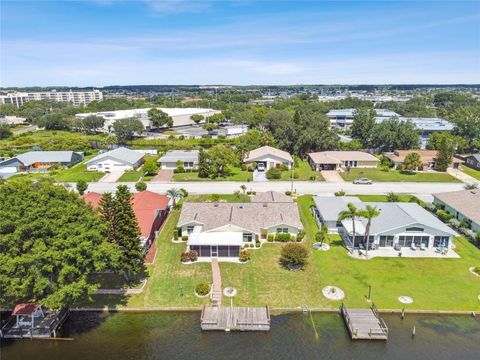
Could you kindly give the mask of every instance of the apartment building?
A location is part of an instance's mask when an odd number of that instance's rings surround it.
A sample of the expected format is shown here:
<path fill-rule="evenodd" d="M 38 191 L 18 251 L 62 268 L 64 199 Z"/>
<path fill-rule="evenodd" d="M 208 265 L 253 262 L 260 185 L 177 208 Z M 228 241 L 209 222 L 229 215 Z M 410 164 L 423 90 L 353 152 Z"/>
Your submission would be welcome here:
<path fill-rule="evenodd" d="M 49 100 L 66 103 L 70 102 L 77 106 L 81 104 L 87 105 L 94 100 L 103 100 L 103 94 L 100 90 L 84 91 L 61 91 L 51 90 L 53 91 L 37 92 L 6 92 L 0 93 L 0 105 L 7 104 L 11 104 L 18 108 L 28 101 L 37 100 Z"/>

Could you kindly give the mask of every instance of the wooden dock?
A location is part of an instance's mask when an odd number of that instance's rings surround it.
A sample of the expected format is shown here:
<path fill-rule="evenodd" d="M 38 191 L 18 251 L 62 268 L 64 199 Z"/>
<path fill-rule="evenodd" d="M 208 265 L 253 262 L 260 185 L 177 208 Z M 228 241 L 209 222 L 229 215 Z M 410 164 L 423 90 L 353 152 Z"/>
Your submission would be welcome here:
<path fill-rule="evenodd" d="M 15 317 L 11 317 L 0 330 L 0 337 L 7 338 L 13 338 L 20 339 L 25 338 L 29 339 L 36 338 L 43 338 L 56 337 L 56 331 L 61 326 L 68 316 L 69 311 L 65 309 L 62 310 L 46 312 L 46 316 L 41 319 L 37 319 L 33 327 L 29 326 L 23 326 L 16 323 Z"/>
<path fill-rule="evenodd" d="M 233 307 L 211 306 L 212 307 L 203 306 L 201 317 L 201 329 L 204 330 L 231 331 L 270 331 L 270 316 L 268 307 L 255 308 L 251 307 Z"/>
<path fill-rule="evenodd" d="M 342 304 L 340 308 L 342 315 L 349 330 L 352 339 L 384 340 L 388 340 L 388 327 L 379 315 L 374 304 L 371 308 L 363 309 L 348 309 Z"/>

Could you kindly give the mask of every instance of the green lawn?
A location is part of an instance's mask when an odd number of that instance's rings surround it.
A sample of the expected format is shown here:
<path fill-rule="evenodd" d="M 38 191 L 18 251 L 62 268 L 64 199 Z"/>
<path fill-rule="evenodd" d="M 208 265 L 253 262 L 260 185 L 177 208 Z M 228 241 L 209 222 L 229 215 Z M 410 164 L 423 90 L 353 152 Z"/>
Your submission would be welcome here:
<path fill-rule="evenodd" d="M 127 171 L 117 180 L 120 182 L 137 182 L 141 179 L 146 182 L 151 180 L 155 175 L 145 175 L 144 177 L 144 172 L 141 167 L 140 169 Z M 144 160 L 151 160 L 149 159 L 157 160 L 159 156 L 157 155 L 145 155 Z"/>
<path fill-rule="evenodd" d="M 424 172 L 426 173 L 419 172 L 411 174 L 402 173 L 395 170 L 390 170 L 387 172 L 382 171 L 379 169 L 369 169 L 357 168 L 355 169 L 351 169 L 349 173 L 345 172 L 341 173 L 340 174 L 345 181 L 352 181 L 358 178 L 366 177 L 373 181 L 384 182 L 461 182 L 447 173 L 431 172 Z"/>
<path fill-rule="evenodd" d="M 461 170 L 468 175 L 469 175 L 473 177 L 478 180 L 480 180 L 480 171 L 478 170 L 473 169 L 466 166 L 461 166 Z"/>
<path fill-rule="evenodd" d="M 366 202 L 387 202 L 387 196 L 385 195 L 361 195 L 363 194 L 357 195 L 350 195 L 350 194 L 346 196 L 353 196 L 358 197 L 361 201 Z M 405 195 L 397 194 L 398 198 L 399 198 L 399 202 L 410 202 L 410 199 L 414 196 L 410 195 Z"/>
<path fill-rule="evenodd" d="M 251 181 L 253 177 L 252 172 L 240 170 L 242 169 L 235 167 L 231 169 L 231 174 L 225 177 L 219 177 L 214 179 L 208 178 L 198 178 L 198 172 L 192 172 L 178 173 L 174 174 L 172 180 L 177 182 L 194 181 L 240 181 L 244 182 Z"/>
<path fill-rule="evenodd" d="M 307 161 L 302 160 L 298 159 L 294 171 L 299 176 L 293 180 L 296 181 L 307 181 L 311 180 L 312 175 L 315 176 L 317 181 L 324 181 L 323 177 L 321 176 L 320 172 L 313 171 Z M 291 171 L 283 171 L 281 175 L 281 179 L 279 180 L 290 181 L 291 179 Z"/>
<path fill-rule="evenodd" d="M 372 287 L 372 299 L 379 308 L 399 309 L 404 307 L 397 299 L 401 294 L 413 297 L 414 303 L 405 307 L 412 309 L 455 310 L 480 310 L 480 303 L 477 298 L 480 293 L 480 279 L 469 272 L 469 266 L 480 266 L 480 251 L 462 237 L 455 240 L 456 250 L 462 259 L 432 259 L 378 258 L 367 261 L 352 259 L 337 235 L 330 235 L 331 250 L 326 252 L 314 251 L 311 246 L 317 226 L 310 212 L 310 207 L 313 203 L 311 195 L 298 198 L 299 208 L 306 233 L 306 244 L 310 252 L 309 262 L 304 271 L 292 272 L 283 269 L 278 263 L 281 244 L 266 243 L 259 250 L 251 250 L 252 258 L 247 264 L 221 263 L 222 286 L 235 286 L 239 291 L 233 302 L 237 305 L 262 306 L 266 304 L 273 307 L 301 307 L 299 306 L 338 308 L 339 302 L 330 301 L 324 298 L 321 291 L 324 286 L 331 285 L 339 286 L 347 293 L 344 301 L 347 306 L 364 307 L 370 306 L 365 300 L 370 284 Z M 179 217 L 179 211 L 175 210 L 169 218 L 158 240 L 157 258 L 155 264 L 149 267 L 150 278 L 143 294 L 123 298 L 112 296 L 95 296 L 94 306 L 108 305 L 112 306 L 153 307 L 167 306 L 172 307 L 200 306 L 209 301 L 195 297 L 194 288 L 200 282 L 211 282 L 210 263 L 181 264 L 179 258 L 185 247 L 184 243 L 176 244 L 171 242 L 172 234 Z M 224 302 L 228 305 L 228 299 L 224 298 Z"/>

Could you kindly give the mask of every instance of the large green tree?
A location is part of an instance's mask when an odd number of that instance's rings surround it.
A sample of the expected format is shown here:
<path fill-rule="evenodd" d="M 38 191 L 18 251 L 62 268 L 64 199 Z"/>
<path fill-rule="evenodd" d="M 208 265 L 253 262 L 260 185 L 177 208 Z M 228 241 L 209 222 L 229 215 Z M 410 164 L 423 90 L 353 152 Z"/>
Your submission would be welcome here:
<path fill-rule="evenodd" d="M 440 142 L 437 152 L 436 163 L 436 169 L 443 172 L 447 170 L 452 161 L 455 152 L 452 142 L 451 144 L 445 136 Z"/>
<path fill-rule="evenodd" d="M 398 119 L 392 118 L 392 119 L 376 124 L 373 128 L 371 133 L 370 146 L 383 152 L 392 151 L 400 149 L 418 149 L 420 145 L 420 141 L 419 136 L 415 127 L 411 122 L 399 121 Z"/>
<path fill-rule="evenodd" d="M 124 276 L 127 281 L 131 281 L 133 277 L 144 271 L 144 255 L 139 237 L 140 233 L 139 225 L 132 207 L 132 195 L 125 184 L 118 186 L 114 198 L 110 195 L 103 195 L 100 205 L 100 213 L 106 224 L 108 230 L 107 235 L 110 242 L 117 245 L 121 252 L 120 260 L 118 269 Z"/>
<path fill-rule="evenodd" d="M 480 105 L 472 106 L 459 108 L 452 114 L 450 118 L 453 123 L 454 121 L 455 127 L 453 133 L 466 141 L 466 145 L 464 151 L 472 152 L 480 150 Z"/>
<path fill-rule="evenodd" d="M 118 120 L 113 123 L 113 128 L 116 135 L 117 139 L 120 144 L 125 144 L 128 140 L 132 140 L 135 134 L 141 133 L 145 129 L 141 121 L 135 118 L 128 118 L 124 119 Z"/>
<path fill-rule="evenodd" d="M 72 119 L 59 112 L 54 112 L 45 115 L 41 117 L 37 120 L 35 120 L 35 124 L 48 130 L 70 130 L 72 127 Z"/>
<path fill-rule="evenodd" d="M 352 127 L 352 136 L 359 139 L 362 143 L 363 147 L 368 148 L 370 144 L 370 137 L 375 124 L 376 111 L 374 109 L 360 108 L 355 111 Z"/>
<path fill-rule="evenodd" d="M 173 118 L 163 111 L 157 108 L 151 108 L 148 112 L 148 116 L 153 126 L 158 128 L 161 127 L 165 126 L 165 125 L 169 127 L 173 126 Z"/>
<path fill-rule="evenodd" d="M 99 218 L 89 206 L 74 193 L 46 181 L 33 182 L 26 180 L 14 180 L 0 185 L 0 301 L 4 304 L 26 301 L 41 301 L 45 306 L 53 308 L 67 307 L 75 302 L 87 299 L 98 287 L 89 281 L 89 275 L 94 271 L 102 271 L 116 266 L 119 254 L 118 249 L 105 240 L 105 227 Z"/>
<path fill-rule="evenodd" d="M 9 137 L 13 135 L 12 131 L 11 130 L 9 125 L 4 124 L 0 124 L 0 139 L 4 139 Z"/>

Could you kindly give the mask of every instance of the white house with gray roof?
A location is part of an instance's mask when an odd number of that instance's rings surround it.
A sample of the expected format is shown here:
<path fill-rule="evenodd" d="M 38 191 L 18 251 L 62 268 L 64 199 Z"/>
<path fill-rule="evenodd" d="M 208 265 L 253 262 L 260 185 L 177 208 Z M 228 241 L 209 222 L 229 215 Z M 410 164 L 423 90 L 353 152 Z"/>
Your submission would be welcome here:
<path fill-rule="evenodd" d="M 199 150 L 191 150 L 187 151 L 183 150 L 172 150 L 174 151 L 169 151 L 158 160 L 161 169 L 174 169 L 177 167 L 177 163 L 180 162 L 184 169 L 197 169 L 199 164 Z"/>
<path fill-rule="evenodd" d="M 293 159 L 291 155 L 287 152 L 270 146 L 262 146 L 262 147 L 252 150 L 248 153 L 244 160 L 244 162 L 248 164 L 257 163 L 263 163 L 266 169 L 277 168 L 281 166 L 282 164 L 286 166 L 290 169 L 293 163 Z"/>
<path fill-rule="evenodd" d="M 5 173 L 28 172 L 33 172 L 48 171 L 52 166 L 59 165 L 63 167 L 70 166 L 82 161 L 84 156 L 82 152 L 66 151 L 31 151 L 6 160 L 1 162 L 0 163 L 0 172 Z"/>
<path fill-rule="evenodd" d="M 363 209 L 368 204 L 380 211 L 380 215 L 372 219 L 369 238 L 369 243 L 374 244 L 378 247 L 396 247 L 421 248 L 430 249 L 434 248 L 451 249 L 452 237 L 459 235 L 448 226 L 416 203 L 365 202 L 361 201 L 357 198 L 350 197 L 315 196 L 312 212 L 319 226 L 324 224 L 328 227 L 330 232 L 339 232 L 342 236 L 348 247 L 356 248 L 365 244 L 365 236 L 367 220 L 363 218 L 355 219 L 355 236 L 353 232 L 353 226 L 351 218 L 339 222 L 339 215 L 342 211 L 347 210 L 347 204 L 352 203 L 359 209 Z"/>
<path fill-rule="evenodd" d="M 121 171 L 125 171 L 137 169 L 143 163 L 144 153 L 140 151 L 131 150 L 123 147 L 121 147 L 110 151 L 102 153 L 91 159 L 86 162 L 87 170 L 92 171 L 104 172 Z"/>
<path fill-rule="evenodd" d="M 247 244 L 254 244 L 257 240 L 262 242 L 267 241 L 268 234 L 283 233 L 288 233 L 295 236 L 303 229 L 297 206 L 294 202 L 267 202 L 245 203 L 207 203 L 187 202 L 183 204 L 178 225 L 182 235 L 187 237 L 188 250 L 196 250 L 200 258 L 218 258 L 227 260 L 233 258 L 238 258 L 241 249 Z"/>

